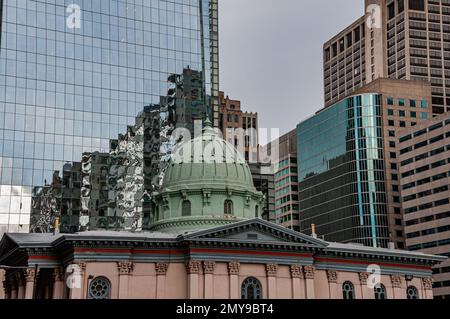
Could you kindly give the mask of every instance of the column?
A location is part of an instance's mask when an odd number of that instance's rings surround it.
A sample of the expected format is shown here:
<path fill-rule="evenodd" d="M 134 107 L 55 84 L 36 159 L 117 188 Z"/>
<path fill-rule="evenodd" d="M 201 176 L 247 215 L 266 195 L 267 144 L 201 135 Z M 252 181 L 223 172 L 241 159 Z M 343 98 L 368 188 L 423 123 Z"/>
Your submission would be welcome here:
<path fill-rule="evenodd" d="M 130 298 L 129 293 L 129 279 L 134 269 L 135 264 L 131 262 L 118 262 L 117 264 L 119 275 L 119 294 L 118 299 L 128 299 Z"/>
<path fill-rule="evenodd" d="M 6 288 L 4 284 L 5 276 L 5 270 L 1 269 L 0 270 L 0 281 L 2 284 L 2 286 L 0 290 L 0 299 L 6 299 L 6 292 L 5 288 Z"/>
<path fill-rule="evenodd" d="M 53 281 L 53 286 L 52 299 L 63 299 L 64 285 L 64 273 L 62 268 L 55 268 L 53 271 L 52 277 Z"/>
<path fill-rule="evenodd" d="M 303 267 L 300 265 L 291 265 L 290 268 L 291 277 L 292 293 L 292 298 L 295 299 L 305 299 L 305 287 L 304 280 Z"/>
<path fill-rule="evenodd" d="M 188 299 L 198 299 L 200 298 L 199 289 L 199 274 L 200 276 L 202 266 L 200 261 L 193 260 L 186 262 L 186 268 L 188 279 Z"/>
<path fill-rule="evenodd" d="M 315 289 L 314 282 L 315 268 L 312 266 L 306 266 L 304 267 L 305 279 L 306 295 L 306 299 L 315 299 Z"/>
<path fill-rule="evenodd" d="M 405 299 L 404 295 L 402 292 L 402 285 L 403 281 L 401 276 L 399 275 L 391 275 L 391 281 L 393 292 L 393 298 L 396 299 Z"/>
<path fill-rule="evenodd" d="M 204 261 L 203 263 L 204 279 L 204 299 L 213 299 L 214 297 L 214 280 L 215 262 L 211 261 Z"/>
<path fill-rule="evenodd" d="M 166 277 L 169 265 L 169 263 L 156 263 L 155 268 L 157 278 L 156 279 L 156 299 L 162 299 L 166 298 Z"/>
<path fill-rule="evenodd" d="M 4 299 L 11 299 L 11 288 L 9 283 L 6 279 L 4 280 L 3 281 L 4 297 Z"/>
<path fill-rule="evenodd" d="M 268 264 L 266 265 L 267 285 L 268 295 L 268 299 L 276 299 L 277 297 L 277 273 L 278 265 L 276 264 Z"/>
<path fill-rule="evenodd" d="M 339 290 L 337 282 L 338 280 L 338 275 L 336 271 L 328 270 L 327 271 L 327 277 L 329 285 L 329 299 L 335 300 L 340 299 L 339 296 Z"/>
<path fill-rule="evenodd" d="M 229 295 L 229 299 L 240 299 L 239 275 L 240 269 L 240 263 L 238 262 L 231 262 L 228 264 L 229 280 L 229 290 L 230 288 Z"/>
<path fill-rule="evenodd" d="M 374 294 L 373 289 L 371 290 L 368 286 L 368 280 L 369 274 L 367 273 L 359 273 L 360 285 L 359 284 L 360 287 L 361 299 L 374 299 Z"/>
<path fill-rule="evenodd" d="M 35 282 L 35 278 L 37 275 L 35 269 L 29 269 L 25 270 L 25 278 L 26 282 L 25 291 L 25 299 L 33 299 L 34 297 Z"/>
<path fill-rule="evenodd" d="M 430 277 L 426 277 L 428 278 L 422 278 L 423 288 L 423 299 L 434 299 L 433 290 L 433 279 Z"/>
<path fill-rule="evenodd" d="M 10 277 L 11 296 L 11 299 L 18 299 L 18 284 L 15 276 L 14 275 L 11 279 Z"/>
<path fill-rule="evenodd" d="M 86 264 L 84 263 L 79 263 L 68 266 L 71 267 L 68 269 L 72 272 L 68 276 L 73 280 L 72 283 L 73 283 L 72 287 L 69 287 L 70 289 L 69 295 L 69 299 L 85 299 L 88 297 L 84 295 L 85 280 L 85 276 Z"/>
<path fill-rule="evenodd" d="M 18 299 L 25 299 L 25 289 L 26 281 L 24 277 L 23 272 L 19 272 L 17 273 L 18 291 Z"/>

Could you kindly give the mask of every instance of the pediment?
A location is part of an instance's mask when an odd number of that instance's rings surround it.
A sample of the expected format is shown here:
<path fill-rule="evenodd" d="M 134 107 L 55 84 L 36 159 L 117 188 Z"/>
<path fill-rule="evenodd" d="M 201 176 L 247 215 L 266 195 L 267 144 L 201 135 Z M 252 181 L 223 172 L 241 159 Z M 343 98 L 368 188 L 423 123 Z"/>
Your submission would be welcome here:
<path fill-rule="evenodd" d="M 211 229 L 203 231 L 196 232 L 186 236 L 183 238 L 190 240 L 207 240 L 230 241 L 251 242 L 281 244 L 300 244 L 320 248 L 326 247 L 328 244 L 323 241 L 291 230 L 261 219 L 253 219 Z"/>

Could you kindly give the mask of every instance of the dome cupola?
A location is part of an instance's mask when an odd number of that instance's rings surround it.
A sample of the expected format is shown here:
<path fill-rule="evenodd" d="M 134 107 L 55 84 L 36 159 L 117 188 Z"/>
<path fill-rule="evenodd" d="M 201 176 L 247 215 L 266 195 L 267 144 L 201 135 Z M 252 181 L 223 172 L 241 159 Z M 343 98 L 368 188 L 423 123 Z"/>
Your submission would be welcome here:
<path fill-rule="evenodd" d="M 212 127 L 210 121 L 206 119 L 202 135 L 179 145 L 176 149 L 165 173 L 161 190 L 153 195 L 155 207 L 154 220 L 152 230 L 172 232 L 189 231 L 214 227 L 246 219 L 252 219 L 260 216 L 263 202 L 263 194 L 255 189 L 250 168 L 242 156 L 233 145 L 221 138 Z"/>

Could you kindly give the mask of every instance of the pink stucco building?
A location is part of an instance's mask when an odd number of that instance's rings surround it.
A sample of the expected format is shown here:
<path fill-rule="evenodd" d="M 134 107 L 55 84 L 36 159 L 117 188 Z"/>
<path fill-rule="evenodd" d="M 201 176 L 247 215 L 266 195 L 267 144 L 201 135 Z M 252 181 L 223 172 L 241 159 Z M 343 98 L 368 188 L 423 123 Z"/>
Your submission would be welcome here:
<path fill-rule="evenodd" d="M 328 243 L 281 227 L 259 219 L 255 219 L 183 235 L 156 233 L 89 232 L 71 235 L 21 234 L 6 234 L 0 245 L 1 264 L 12 267 L 2 273 L 5 298 L 94 299 L 99 298 L 124 299 L 128 298 L 137 299 L 239 299 L 243 298 L 282 299 L 402 299 L 411 298 L 432 299 L 431 267 L 443 258 L 423 254 L 342 244 Z M 369 265 L 379 265 L 381 272 L 379 284 L 374 288 L 369 285 L 371 281 Z"/>

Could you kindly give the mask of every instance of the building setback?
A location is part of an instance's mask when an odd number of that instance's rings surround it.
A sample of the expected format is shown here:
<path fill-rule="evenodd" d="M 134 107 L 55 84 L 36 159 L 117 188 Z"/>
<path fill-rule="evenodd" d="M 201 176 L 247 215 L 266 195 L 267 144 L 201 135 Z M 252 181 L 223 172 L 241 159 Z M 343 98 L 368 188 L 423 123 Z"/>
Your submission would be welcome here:
<path fill-rule="evenodd" d="M 450 125 L 450 113 L 446 113 L 433 119 L 399 132 L 397 149 L 403 212 L 405 224 L 406 245 L 409 250 L 422 252 L 450 257 Z M 450 262 L 447 260 L 434 268 L 434 293 L 436 298 L 450 298 Z"/>
<path fill-rule="evenodd" d="M 362 88 L 340 102 L 321 111 L 311 118 L 299 124 L 297 129 L 298 139 L 299 191 L 301 232 L 311 233 L 311 224 L 317 225 L 317 233 L 327 240 L 341 242 L 357 242 L 364 245 L 387 247 L 391 241 L 400 249 L 405 248 L 396 163 L 396 139 L 398 128 L 409 127 L 431 117 L 431 90 L 428 84 L 420 82 L 379 79 Z"/>
<path fill-rule="evenodd" d="M 434 114 L 441 114 L 450 109 L 450 11 L 447 0 L 365 0 L 366 14 L 324 44 L 324 79 L 325 101 L 326 106 L 330 106 L 358 88 L 379 78 L 401 79 L 430 82 L 432 86 L 432 105 Z"/>

